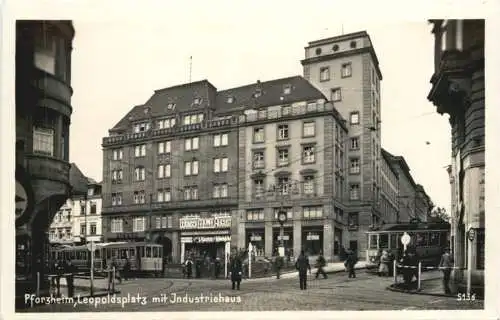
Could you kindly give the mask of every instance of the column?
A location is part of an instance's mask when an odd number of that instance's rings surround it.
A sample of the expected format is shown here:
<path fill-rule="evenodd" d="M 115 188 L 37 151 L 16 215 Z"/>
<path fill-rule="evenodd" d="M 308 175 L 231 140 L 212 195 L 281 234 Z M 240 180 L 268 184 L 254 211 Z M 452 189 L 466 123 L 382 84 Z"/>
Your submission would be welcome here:
<path fill-rule="evenodd" d="M 180 248 L 179 233 L 177 232 L 173 232 L 171 233 L 172 251 L 172 258 L 175 260 L 179 259 L 180 256 L 179 255 Z M 181 261 L 182 263 L 182 260 Z"/>
<path fill-rule="evenodd" d="M 65 158 L 64 157 L 61 146 L 63 130 L 63 121 L 62 117 L 64 117 L 60 114 L 59 114 L 56 119 L 56 124 L 54 132 L 54 157 L 61 159 Z"/>
<path fill-rule="evenodd" d="M 184 263 L 185 259 L 185 243 L 181 242 L 181 246 L 180 250 L 181 248 L 180 261 L 182 263 Z"/>
<path fill-rule="evenodd" d="M 302 248 L 302 242 L 301 244 L 302 238 L 302 231 L 301 220 L 295 218 L 293 222 L 293 254 L 295 258 L 298 257 Z"/>
<path fill-rule="evenodd" d="M 333 257 L 333 251 L 334 233 L 334 229 L 332 225 L 331 220 L 327 219 L 325 222 L 323 229 L 323 253 L 326 260 L 330 262 Z"/>
<path fill-rule="evenodd" d="M 238 235 L 233 240 L 233 237 L 231 237 L 231 246 L 235 246 L 239 248 L 245 248 L 246 242 L 246 237 L 245 222 L 240 222 L 238 226 Z"/>
<path fill-rule="evenodd" d="M 270 257 L 272 256 L 273 233 L 272 226 L 272 221 L 266 221 L 265 224 L 265 256 Z"/>

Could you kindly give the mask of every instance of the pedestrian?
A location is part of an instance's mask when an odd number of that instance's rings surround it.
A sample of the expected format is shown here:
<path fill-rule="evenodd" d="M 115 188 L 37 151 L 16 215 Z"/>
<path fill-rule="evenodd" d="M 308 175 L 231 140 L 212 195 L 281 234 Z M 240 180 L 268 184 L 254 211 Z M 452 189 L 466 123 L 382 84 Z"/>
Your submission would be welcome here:
<path fill-rule="evenodd" d="M 284 264 L 284 260 L 282 256 L 281 257 L 277 251 L 277 254 L 275 258 L 275 262 L 276 278 L 280 280 L 281 270 L 282 269 Z"/>
<path fill-rule="evenodd" d="M 188 257 L 184 264 L 184 269 L 183 267 L 186 276 L 187 276 L 188 279 L 191 279 L 192 276 L 193 262 L 190 257 Z"/>
<path fill-rule="evenodd" d="M 240 285 L 242 280 L 243 264 L 240 255 L 236 253 L 234 253 L 230 260 L 230 271 L 232 286 L 232 290 L 236 290 L 234 289 L 240 290 Z"/>
<path fill-rule="evenodd" d="M 197 278 L 201 278 L 202 261 L 200 257 L 197 257 L 195 261 L 195 277 Z"/>
<path fill-rule="evenodd" d="M 221 271 L 221 261 L 219 257 L 216 257 L 215 260 L 215 278 L 218 279 L 220 275 Z"/>
<path fill-rule="evenodd" d="M 70 298 L 74 296 L 74 274 L 76 269 L 69 258 L 67 260 L 64 265 L 64 271 L 66 275 L 66 279 L 68 290 L 68 297 L 70 297 Z"/>
<path fill-rule="evenodd" d="M 356 252 L 352 251 L 354 250 L 349 249 L 347 253 L 347 256 L 345 261 L 344 264 L 348 272 L 348 278 L 356 278 L 355 270 L 355 266 L 358 260 Z"/>
<path fill-rule="evenodd" d="M 381 276 L 385 277 L 388 276 L 389 272 L 389 268 L 390 258 L 388 252 L 385 250 L 383 250 L 381 256 L 380 255 L 380 260 L 378 272 L 378 275 Z"/>
<path fill-rule="evenodd" d="M 123 270 L 123 278 L 124 280 L 128 280 L 130 276 L 130 268 L 131 268 L 129 259 L 127 258 L 129 257 L 125 257 L 125 260 Z"/>
<path fill-rule="evenodd" d="M 450 277 L 453 266 L 453 260 L 450 254 L 450 249 L 446 247 L 440 261 L 439 266 L 443 273 L 443 285 L 445 293 L 446 294 L 451 294 L 451 291 L 449 285 Z"/>
<path fill-rule="evenodd" d="M 311 275 L 311 268 L 308 257 L 305 255 L 304 250 L 301 250 L 300 254 L 296 261 L 295 266 L 299 273 L 299 276 L 300 290 L 306 290 L 307 288 L 307 270 Z"/>
<path fill-rule="evenodd" d="M 400 261 L 401 265 L 402 272 L 403 274 L 404 286 L 408 291 L 410 288 L 410 286 L 413 274 L 411 268 L 411 264 L 412 264 L 410 255 L 409 254 L 408 250 L 404 251 L 403 255 Z"/>
<path fill-rule="evenodd" d="M 325 273 L 324 268 L 326 265 L 326 261 L 322 253 L 322 251 L 320 251 L 319 255 L 316 262 L 317 268 L 317 270 L 315 278 L 318 279 L 319 275 L 321 274 L 325 280 L 327 278 L 327 274 Z"/>

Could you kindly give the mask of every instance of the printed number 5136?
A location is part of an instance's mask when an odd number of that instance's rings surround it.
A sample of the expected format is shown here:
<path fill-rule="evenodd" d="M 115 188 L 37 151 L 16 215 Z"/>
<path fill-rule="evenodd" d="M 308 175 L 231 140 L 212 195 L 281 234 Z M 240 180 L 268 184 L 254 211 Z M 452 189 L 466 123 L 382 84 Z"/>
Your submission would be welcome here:
<path fill-rule="evenodd" d="M 476 299 L 476 295 L 474 294 L 462 293 L 458 293 L 457 296 L 457 301 L 475 301 Z"/>

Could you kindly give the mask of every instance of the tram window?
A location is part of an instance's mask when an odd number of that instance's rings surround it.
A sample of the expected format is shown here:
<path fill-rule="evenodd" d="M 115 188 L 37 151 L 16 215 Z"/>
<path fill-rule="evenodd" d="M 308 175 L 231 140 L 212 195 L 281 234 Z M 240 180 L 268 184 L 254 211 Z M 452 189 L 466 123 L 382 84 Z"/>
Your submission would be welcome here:
<path fill-rule="evenodd" d="M 389 235 L 387 234 L 380 234 L 379 237 L 379 248 L 383 248 L 384 249 L 388 248 L 389 242 Z"/>
<path fill-rule="evenodd" d="M 393 249 L 397 248 L 398 246 L 397 239 L 398 241 L 397 234 L 390 234 L 390 248 Z"/>
<path fill-rule="evenodd" d="M 158 258 L 158 247 L 153 247 L 152 250 L 153 248 L 152 252 L 153 250 L 153 256 L 154 258 Z"/>
<path fill-rule="evenodd" d="M 76 253 L 75 251 L 71 251 L 70 254 L 70 259 L 73 260 L 75 259 Z"/>
<path fill-rule="evenodd" d="M 416 245 L 419 247 L 428 246 L 428 233 L 427 233 L 419 232 L 421 233 L 417 233 L 416 238 Z"/>
<path fill-rule="evenodd" d="M 442 247 L 446 247 L 449 246 L 448 240 L 448 236 L 447 232 L 441 232 L 440 235 L 440 244 Z"/>
<path fill-rule="evenodd" d="M 159 247 L 159 257 L 163 257 L 163 247 Z"/>
<path fill-rule="evenodd" d="M 134 248 L 130 248 L 129 251 L 129 257 L 131 258 L 135 257 L 135 250 Z"/>
<path fill-rule="evenodd" d="M 433 232 L 432 231 L 429 235 L 429 245 L 432 246 L 438 246 L 439 244 L 439 233 Z"/>
<path fill-rule="evenodd" d="M 82 253 L 82 260 L 87 260 L 87 253 L 88 252 L 84 251 Z"/>
<path fill-rule="evenodd" d="M 109 249 L 105 249 L 105 251 L 106 255 L 105 255 L 108 260 L 111 259 L 111 250 Z"/>
<path fill-rule="evenodd" d="M 112 250 L 112 257 L 117 257 L 118 251 L 118 249 L 114 248 Z"/>
<path fill-rule="evenodd" d="M 121 249 L 120 251 L 120 255 L 121 259 L 123 259 L 127 258 L 127 249 Z"/>
<path fill-rule="evenodd" d="M 378 235 L 376 234 L 372 234 L 374 235 L 370 235 L 370 249 L 378 249 Z"/>
<path fill-rule="evenodd" d="M 100 255 L 101 250 L 95 250 L 94 255 L 95 258 L 98 259 L 100 258 L 101 254 Z"/>
<path fill-rule="evenodd" d="M 146 247 L 146 256 L 147 258 L 151 258 L 151 247 L 147 246 Z"/>
<path fill-rule="evenodd" d="M 142 258 L 143 256 L 144 258 L 144 247 L 140 246 L 142 247 L 137 247 L 137 256 Z"/>

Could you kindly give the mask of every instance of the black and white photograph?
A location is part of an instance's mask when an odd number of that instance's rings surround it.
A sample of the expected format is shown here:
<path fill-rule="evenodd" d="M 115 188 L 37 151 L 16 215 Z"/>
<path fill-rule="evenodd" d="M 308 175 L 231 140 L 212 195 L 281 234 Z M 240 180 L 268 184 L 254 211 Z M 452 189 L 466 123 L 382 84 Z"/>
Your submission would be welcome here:
<path fill-rule="evenodd" d="M 2 315 L 9 310 L 19 316 L 50 316 L 103 312 L 98 318 L 140 312 L 160 312 L 163 319 L 174 313 L 183 318 L 220 318 L 231 311 L 273 312 L 275 319 L 303 317 L 288 311 L 320 311 L 342 318 L 342 311 L 358 311 L 348 318 L 366 317 L 495 318 L 496 293 L 486 288 L 495 284 L 495 229 L 486 237 L 486 206 L 490 227 L 495 227 L 498 180 L 489 166 L 486 179 L 486 136 L 489 151 L 498 147 L 490 130 L 495 121 L 486 109 L 486 84 L 485 57 L 494 36 L 488 25 L 498 4 L 471 1 L 466 5 L 422 6 L 414 18 L 394 17 L 406 7 L 395 4 L 393 14 L 383 5 L 328 2 L 201 2 L 107 1 L 92 3 L 46 0 L 46 7 L 34 1 L 6 1 L 2 11 L 1 81 L 2 101 L 2 231 Z"/>

